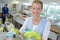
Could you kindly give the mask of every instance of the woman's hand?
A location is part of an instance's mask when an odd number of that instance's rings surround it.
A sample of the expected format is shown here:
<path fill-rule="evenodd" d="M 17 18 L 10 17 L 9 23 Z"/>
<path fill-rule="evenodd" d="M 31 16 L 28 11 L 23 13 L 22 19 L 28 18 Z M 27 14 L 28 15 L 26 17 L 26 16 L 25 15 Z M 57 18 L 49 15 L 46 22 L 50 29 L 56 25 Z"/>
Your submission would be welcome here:
<path fill-rule="evenodd" d="M 44 40 L 42 37 L 40 40 Z"/>
<path fill-rule="evenodd" d="M 45 40 L 41 38 L 40 40 Z"/>

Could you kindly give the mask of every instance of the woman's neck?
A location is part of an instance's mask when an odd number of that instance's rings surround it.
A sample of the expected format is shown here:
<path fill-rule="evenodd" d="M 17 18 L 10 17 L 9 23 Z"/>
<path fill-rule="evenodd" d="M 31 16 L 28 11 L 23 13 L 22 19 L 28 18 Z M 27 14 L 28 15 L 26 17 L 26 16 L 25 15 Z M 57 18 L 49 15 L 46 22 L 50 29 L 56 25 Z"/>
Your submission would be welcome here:
<path fill-rule="evenodd" d="M 33 17 L 33 21 L 32 19 L 33 23 L 33 24 L 37 25 L 41 19 L 40 15 L 39 17 Z"/>
<path fill-rule="evenodd" d="M 34 18 L 32 19 L 37 21 L 41 19 L 41 17 L 39 16 L 37 17 L 32 17 Z"/>

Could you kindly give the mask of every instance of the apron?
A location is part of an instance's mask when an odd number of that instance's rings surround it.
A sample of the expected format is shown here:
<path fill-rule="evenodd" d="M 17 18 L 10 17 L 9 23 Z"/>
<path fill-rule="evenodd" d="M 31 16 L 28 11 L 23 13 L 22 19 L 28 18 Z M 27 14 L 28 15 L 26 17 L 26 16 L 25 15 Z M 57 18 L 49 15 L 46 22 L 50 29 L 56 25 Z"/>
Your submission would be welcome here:
<path fill-rule="evenodd" d="M 39 33 L 42 37 L 43 35 L 43 31 L 44 33 L 45 26 L 47 22 L 46 18 L 42 18 L 38 25 L 38 27 L 33 31 Z M 32 31 L 33 23 L 32 24 L 32 19 L 31 17 L 28 21 L 26 30 L 28 30 Z"/>
<path fill-rule="evenodd" d="M 37 27 L 34 31 L 34 32 L 36 32 L 42 36 L 43 36 L 43 31 L 44 33 L 45 26 L 47 22 L 46 18 L 42 18 L 38 25 L 37 26 Z M 28 30 L 33 31 L 33 30 L 32 29 L 33 26 L 32 19 L 31 17 L 28 21 L 26 30 Z M 34 38 L 29 39 L 32 40 L 34 40 Z"/>

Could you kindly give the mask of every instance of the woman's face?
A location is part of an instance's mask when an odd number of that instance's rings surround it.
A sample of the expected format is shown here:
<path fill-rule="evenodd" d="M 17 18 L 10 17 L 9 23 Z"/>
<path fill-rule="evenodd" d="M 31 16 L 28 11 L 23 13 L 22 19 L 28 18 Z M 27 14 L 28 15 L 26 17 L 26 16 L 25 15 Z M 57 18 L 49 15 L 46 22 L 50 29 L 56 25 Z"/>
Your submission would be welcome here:
<path fill-rule="evenodd" d="M 41 5 L 42 4 L 37 3 L 33 3 L 32 8 L 32 13 L 34 17 L 36 17 L 40 16 L 41 10 L 42 12 Z"/>

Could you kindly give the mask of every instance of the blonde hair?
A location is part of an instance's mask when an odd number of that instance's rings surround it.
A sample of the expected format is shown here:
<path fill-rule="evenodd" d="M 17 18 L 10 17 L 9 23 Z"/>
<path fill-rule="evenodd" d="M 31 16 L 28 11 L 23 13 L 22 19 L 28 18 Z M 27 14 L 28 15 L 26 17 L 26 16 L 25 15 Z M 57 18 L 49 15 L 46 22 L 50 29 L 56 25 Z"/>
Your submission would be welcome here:
<path fill-rule="evenodd" d="M 43 2 L 39 0 L 34 0 L 32 4 L 33 6 L 34 3 L 38 3 L 41 4 L 41 9 L 43 9 Z"/>

